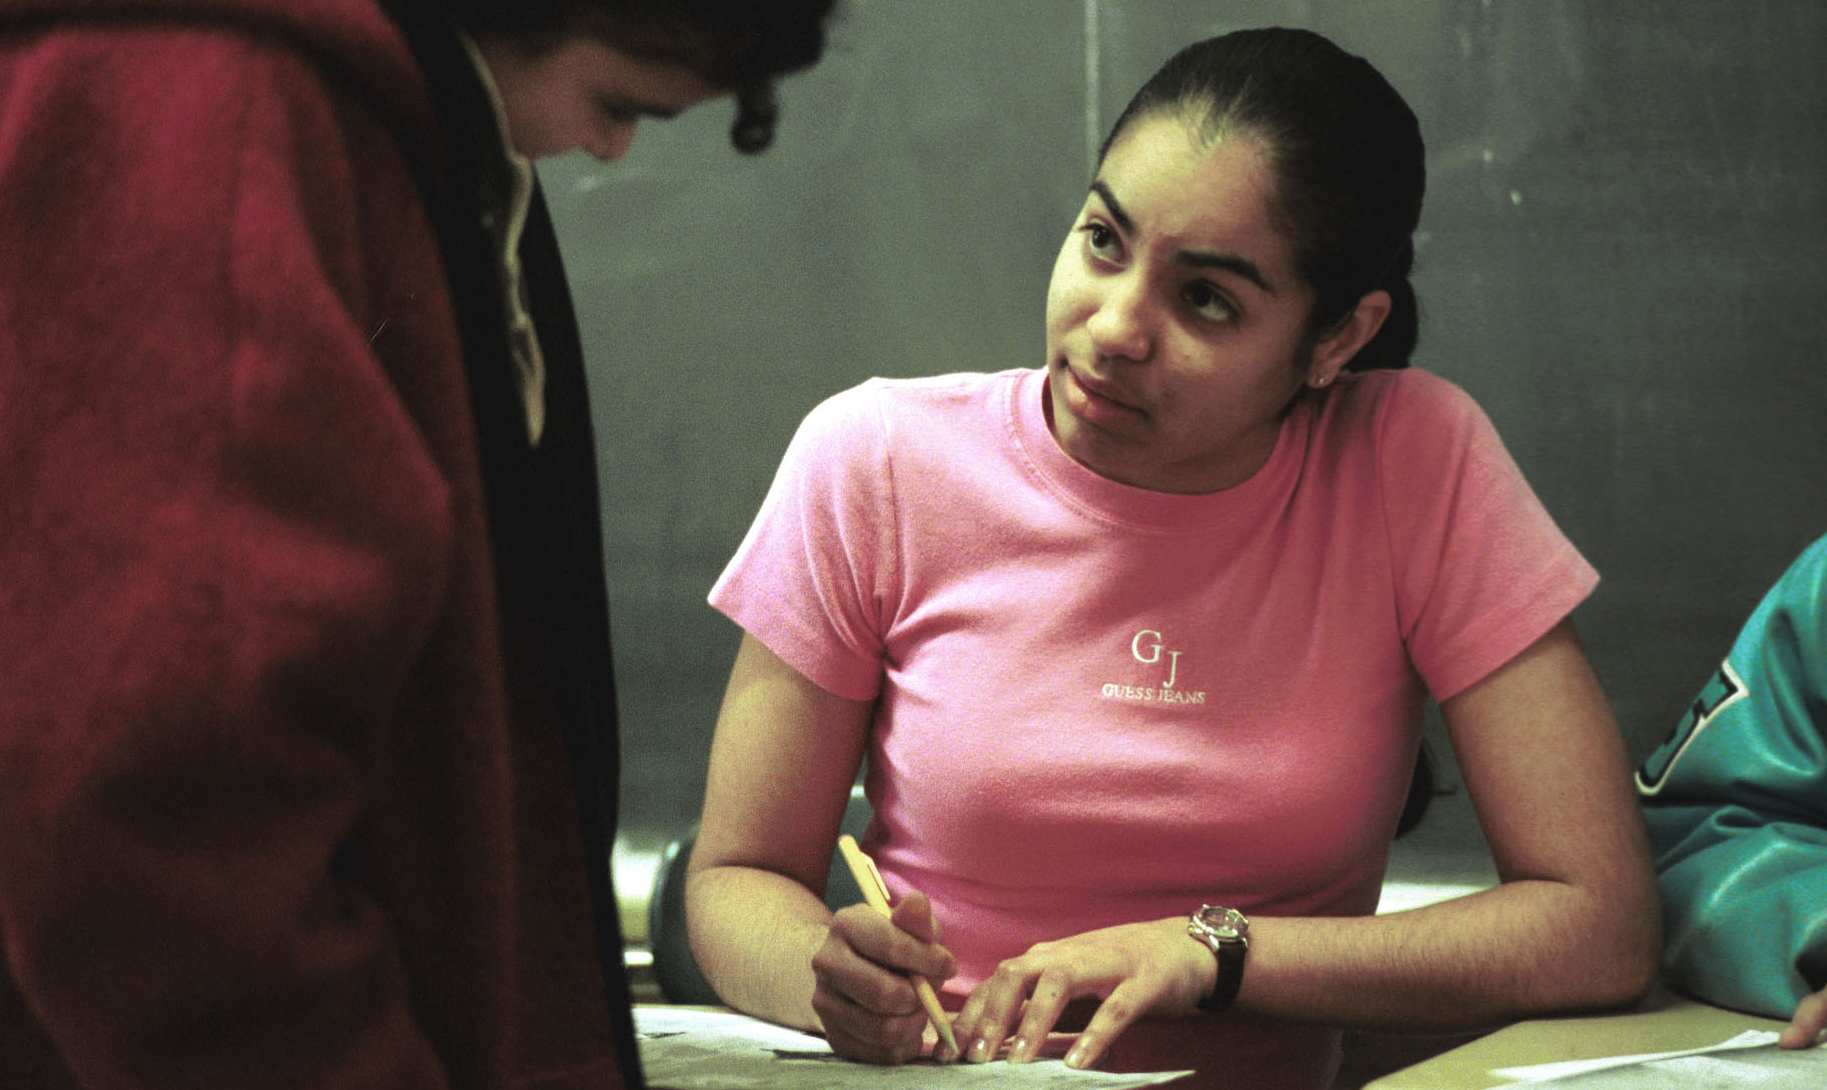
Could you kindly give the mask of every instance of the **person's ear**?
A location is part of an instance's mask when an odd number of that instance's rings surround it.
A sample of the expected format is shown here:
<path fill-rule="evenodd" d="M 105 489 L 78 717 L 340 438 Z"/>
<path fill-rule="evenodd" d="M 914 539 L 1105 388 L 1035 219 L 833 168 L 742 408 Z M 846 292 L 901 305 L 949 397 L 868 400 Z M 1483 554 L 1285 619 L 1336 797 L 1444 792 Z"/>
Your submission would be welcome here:
<path fill-rule="evenodd" d="M 1387 291 L 1379 289 L 1364 295 L 1348 316 L 1315 344 L 1306 379 L 1308 385 L 1319 388 L 1330 384 L 1356 353 L 1376 335 L 1392 309 L 1392 299 Z"/>

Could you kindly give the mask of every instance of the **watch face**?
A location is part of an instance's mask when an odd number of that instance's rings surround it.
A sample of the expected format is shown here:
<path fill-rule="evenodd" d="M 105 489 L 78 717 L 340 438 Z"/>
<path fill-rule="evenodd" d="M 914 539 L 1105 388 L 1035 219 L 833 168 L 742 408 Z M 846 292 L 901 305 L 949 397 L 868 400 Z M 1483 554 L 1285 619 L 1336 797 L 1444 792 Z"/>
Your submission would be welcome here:
<path fill-rule="evenodd" d="M 1248 927 L 1246 918 L 1237 910 L 1215 906 L 1206 906 L 1201 909 L 1199 916 L 1200 923 L 1216 937 L 1223 939 L 1237 939 L 1247 935 Z"/>

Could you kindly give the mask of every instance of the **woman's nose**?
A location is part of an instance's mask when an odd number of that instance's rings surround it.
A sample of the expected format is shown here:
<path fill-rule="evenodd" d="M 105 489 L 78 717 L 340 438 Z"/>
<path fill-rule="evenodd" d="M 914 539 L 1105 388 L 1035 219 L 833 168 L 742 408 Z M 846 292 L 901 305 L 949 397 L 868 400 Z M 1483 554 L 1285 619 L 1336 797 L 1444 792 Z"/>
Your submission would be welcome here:
<path fill-rule="evenodd" d="M 631 147 L 637 126 L 637 122 L 627 122 L 608 125 L 600 130 L 587 148 L 588 152 L 599 161 L 607 163 L 615 162 L 624 156 Z"/>
<path fill-rule="evenodd" d="M 1087 320 L 1086 328 L 1096 350 L 1101 356 L 1125 358 L 1138 361 L 1148 358 L 1152 341 L 1150 310 L 1142 278 L 1131 272 L 1105 280 L 1094 311 Z"/>

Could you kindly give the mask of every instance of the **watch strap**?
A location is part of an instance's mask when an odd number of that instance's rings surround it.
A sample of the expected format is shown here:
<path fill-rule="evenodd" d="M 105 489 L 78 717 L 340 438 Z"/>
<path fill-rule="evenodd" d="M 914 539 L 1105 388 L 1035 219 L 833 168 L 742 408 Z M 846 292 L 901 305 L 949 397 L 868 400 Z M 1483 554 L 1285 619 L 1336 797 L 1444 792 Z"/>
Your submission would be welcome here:
<path fill-rule="evenodd" d="M 1217 974 L 1213 991 L 1195 1006 L 1202 1012 L 1213 1012 L 1227 1010 L 1234 1002 L 1240 990 L 1248 944 L 1240 941 L 1224 941 L 1211 944 L 1217 965 Z"/>

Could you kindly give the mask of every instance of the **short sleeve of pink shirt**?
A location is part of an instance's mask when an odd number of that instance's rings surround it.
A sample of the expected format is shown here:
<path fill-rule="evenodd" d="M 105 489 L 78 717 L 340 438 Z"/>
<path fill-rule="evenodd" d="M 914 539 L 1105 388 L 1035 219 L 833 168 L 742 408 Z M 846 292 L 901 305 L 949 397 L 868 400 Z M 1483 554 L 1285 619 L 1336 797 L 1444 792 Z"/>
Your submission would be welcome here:
<path fill-rule="evenodd" d="M 758 517 L 733 560 L 712 591 L 711 601 L 805 676 L 829 692 L 859 701 L 873 698 L 881 687 L 885 589 L 895 581 L 899 544 L 894 533 L 895 495 L 887 431 L 868 385 L 820 403 L 802 423 L 784 457 Z"/>
<path fill-rule="evenodd" d="M 1444 701 L 1492 673 L 1566 615 L 1596 587 L 1597 575 L 1559 530 L 1513 462 L 1482 410 L 1455 386 L 1424 372 L 1397 372 L 1370 418 L 1396 595 L 1409 654 L 1435 700 Z"/>

